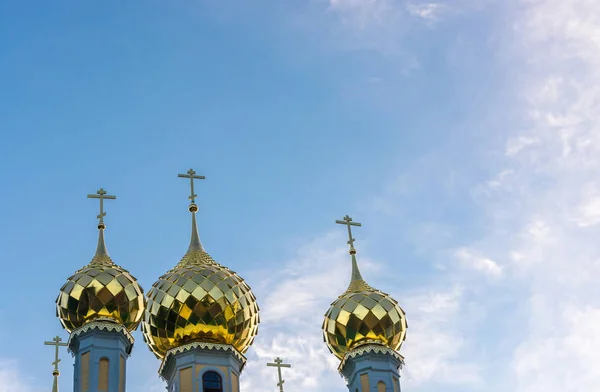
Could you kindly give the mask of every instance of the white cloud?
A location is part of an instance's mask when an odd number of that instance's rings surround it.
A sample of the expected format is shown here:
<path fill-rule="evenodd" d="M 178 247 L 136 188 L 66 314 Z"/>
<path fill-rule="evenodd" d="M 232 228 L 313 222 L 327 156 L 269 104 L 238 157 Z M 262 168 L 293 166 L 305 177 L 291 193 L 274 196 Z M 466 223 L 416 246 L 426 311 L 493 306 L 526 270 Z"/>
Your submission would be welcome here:
<path fill-rule="evenodd" d="M 502 55 L 510 54 L 511 62 L 507 70 L 514 79 L 512 103 L 502 107 L 502 113 L 497 113 L 498 102 L 490 102 L 490 110 L 501 118 L 511 118 L 501 127 L 517 131 L 506 131 L 503 142 L 479 162 L 490 175 L 470 188 L 479 210 L 473 211 L 481 229 L 470 243 L 454 238 L 454 244 L 446 244 L 447 249 L 459 249 L 454 253 L 465 269 L 456 275 L 445 271 L 443 279 L 461 284 L 473 283 L 473 272 L 510 277 L 486 286 L 486 281 L 476 284 L 480 296 L 476 305 L 492 310 L 495 295 L 505 295 L 507 304 L 501 313 L 488 312 L 482 316 L 493 324 L 497 316 L 506 326 L 500 332 L 480 330 L 481 335 L 458 335 L 457 340 L 446 340 L 435 335 L 448 326 L 436 325 L 428 335 L 430 340 L 413 335 L 410 317 L 406 348 L 408 358 L 418 357 L 417 353 L 408 355 L 414 344 L 435 354 L 447 347 L 473 384 L 481 380 L 488 391 L 502 384 L 509 390 L 521 392 L 593 391 L 600 385 L 599 357 L 600 345 L 595 332 L 600 321 L 600 289 L 596 279 L 600 274 L 600 250 L 597 245 L 600 234 L 600 65 L 600 10 L 596 0 L 528 0 L 516 2 L 510 7 L 515 31 L 494 31 L 507 39 L 499 42 Z M 427 177 L 433 170 L 415 166 L 400 176 L 396 189 L 376 199 L 375 207 L 382 213 L 397 214 L 399 201 L 411 176 Z M 465 346 L 511 355 L 504 364 L 489 360 L 472 367 L 466 356 L 472 354 Z M 427 379 L 448 383 L 442 371 L 427 378 L 428 367 L 416 371 L 407 366 L 407 373 L 417 372 Z M 449 308 L 464 309 L 468 301 L 463 293 Z M 457 321 L 451 332 L 469 328 L 469 321 Z M 420 305 L 409 303 L 405 305 L 409 316 Z M 444 315 L 449 321 L 457 318 L 449 312 Z M 425 249 L 433 255 L 444 249 Z M 462 354 L 453 353 L 462 346 Z M 437 359 L 431 358 L 428 363 L 435 364 Z M 490 375 L 482 379 L 481 372 Z"/>
<path fill-rule="evenodd" d="M 574 220 L 578 225 L 583 227 L 596 225 L 600 223 L 600 193 L 596 191 L 590 191 L 583 195 L 582 200 L 578 206 Z"/>
<path fill-rule="evenodd" d="M 511 156 L 515 155 L 524 149 L 539 142 L 539 141 L 531 137 L 519 136 L 520 137 L 513 138 L 508 140 L 505 152 L 506 156 Z"/>
<path fill-rule="evenodd" d="M 284 370 L 285 390 L 290 392 L 301 391 L 319 391 L 326 390 L 343 392 L 346 388 L 344 382 L 337 373 L 338 361 L 329 352 L 322 338 L 321 325 L 324 315 L 332 301 L 346 289 L 350 274 L 350 264 L 344 238 L 340 233 L 325 235 L 302 247 L 292 259 L 282 263 L 280 270 L 274 274 L 266 271 L 260 276 L 270 276 L 253 290 L 260 300 L 261 310 L 261 325 L 259 334 L 248 354 L 248 363 L 241 380 L 241 390 L 264 392 L 276 389 L 276 372 L 274 368 L 265 366 L 267 362 L 272 362 L 275 357 L 280 357 L 292 364 L 292 368 Z"/>
<path fill-rule="evenodd" d="M 327 8 L 325 14 L 328 18 L 328 23 L 326 30 L 330 35 L 331 41 L 336 49 L 350 50 L 371 51 L 382 54 L 388 64 L 393 66 L 399 76 L 406 76 L 421 66 L 416 54 L 408 50 L 407 41 L 413 32 L 421 26 L 431 27 L 442 19 L 449 8 L 446 4 L 429 2 L 423 3 L 400 0 L 327 0 Z"/>
<path fill-rule="evenodd" d="M 600 323 L 600 308 L 575 304 L 569 304 L 562 306 L 562 312 L 555 315 L 561 328 L 554 336 L 547 336 L 532 337 L 518 347 L 515 353 L 515 359 L 513 363 L 513 369 L 520 381 L 519 390 L 530 392 L 565 391 L 591 391 L 597 389 L 600 378 L 598 367 L 600 360 L 600 336 L 597 332 L 597 327 Z"/>
<path fill-rule="evenodd" d="M 475 385 L 480 383 L 480 367 L 473 361 L 465 357 L 463 352 L 465 339 L 459 328 L 459 321 L 464 310 L 461 303 L 463 291 L 459 286 L 445 291 L 431 291 L 406 297 L 401 304 L 407 312 L 409 327 L 407 334 L 407 340 L 402 350 L 406 358 L 406 366 L 404 370 L 407 390 L 418 390 L 419 386 L 427 383 L 446 384 Z"/>
<path fill-rule="evenodd" d="M 339 361 L 328 351 L 322 337 L 321 326 L 324 314 L 332 301 L 346 289 L 350 274 L 350 263 L 343 233 L 328 234 L 298 250 L 298 254 L 283 264 L 281 270 L 254 289 L 261 302 L 261 330 L 248 356 L 249 360 L 242 379 L 242 389 L 260 392 L 272 390 L 276 388 L 276 371 L 264 365 L 278 356 L 292 364 L 292 368 L 284 370 L 286 391 L 347 391 L 344 381 L 337 372 Z M 464 361 L 459 358 L 464 347 L 462 335 L 456 322 L 462 317 L 460 299 L 463 292 L 458 286 L 450 289 L 421 291 L 413 295 L 405 295 L 401 292 L 391 293 L 409 313 L 408 343 L 401 351 L 408 357 L 404 383 L 408 385 L 420 385 L 435 381 L 453 384 L 471 384 L 479 382 L 478 367 L 470 361 Z M 368 279 L 376 275 L 376 271 L 386 267 L 372 261 L 361 252 L 359 262 L 364 277 L 377 287 L 375 279 Z"/>
<path fill-rule="evenodd" d="M 510 110 L 522 119 L 522 132 L 509 136 L 501 171 L 512 171 L 511 188 L 487 205 L 490 229 L 482 234 L 483 252 L 506 253 L 524 289 L 520 312 L 530 316 L 522 320 L 515 317 L 512 327 L 522 333 L 514 351 L 511 366 L 510 389 L 519 392 L 594 391 L 600 383 L 600 370 L 590 364 L 599 363 L 598 350 L 600 343 L 595 336 L 600 312 L 600 292 L 594 278 L 600 271 L 600 251 L 596 245 L 599 236 L 600 206 L 597 189 L 597 180 L 600 167 L 600 13 L 596 1 L 572 1 L 538 0 L 519 2 L 520 10 L 516 11 L 515 35 L 519 37 L 519 46 L 510 48 L 511 53 L 523 59 L 512 67 L 518 82 L 516 102 L 524 101 Z M 503 209 L 503 219 L 495 219 L 499 208 Z"/>
<path fill-rule="evenodd" d="M 502 275 L 503 271 L 502 267 L 493 260 L 472 249 L 466 247 L 462 247 L 455 252 L 455 256 L 461 263 L 465 267 L 479 272 L 485 275 L 497 277 Z"/>
<path fill-rule="evenodd" d="M 445 5 L 438 3 L 426 3 L 422 4 L 409 4 L 406 6 L 409 14 L 416 16 L 429 21 L 433 21 L 438 20 L 440 12 L 445 8 Z"/>
<path fill-rule="evenodd" d="M 37 392 L 43 390 L 50 390 L 53 382 L 51 368 L 49 370 L 47 380 L 47 387 L 43 389 L 33 385 L 33 380 L 29 377 L 25 376 L 23 372 L 19 367 L 17 361 L 8 359 L 0 359 L 0 392 Z"/>

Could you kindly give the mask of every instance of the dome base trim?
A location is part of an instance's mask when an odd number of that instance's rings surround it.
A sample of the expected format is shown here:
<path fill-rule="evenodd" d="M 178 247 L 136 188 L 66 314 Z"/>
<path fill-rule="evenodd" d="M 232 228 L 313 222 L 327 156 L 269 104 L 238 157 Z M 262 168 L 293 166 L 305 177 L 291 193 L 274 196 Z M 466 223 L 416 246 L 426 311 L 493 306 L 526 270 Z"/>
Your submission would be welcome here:
<path fill-rule="evenodd" d="M 71 345 L 79 336 L 84 334 L 90 331 L 95 330 L 111 332 L 116 332 L 122 334 L 125 338 L 130 344 L 130 347 L 132 347 L 135 341 L 133 337 L 126 327 L 120 324 L 110 321 L 96 320 L 97 321 L 92 321 L 80 327 L 73 330 L 70 335 L 68 342 L 68 350 L 74 357 L 75 353 L 71 349 Z"/>
<path fill-rule="evenodd" d="M 165 369 L 168 365 L 169 360 L 175 355 L 196 349 L 222 351 L 228 352 L 227 351 L 231 352 L 236 359 L 241 362 L 241 371 L 245 365 L 246 361 L 246 357 L 237 350 L 234 346 L 226 344 L 203 342 L 191 342 L 168 350 L 165 355 L 158 372 L 161 377 L 165 380 L 162 375 Z"/>
<path fill-rule="evenodd" d="M 346 353 L 340 364 L 338 368 L 340 375 L 344 377 L 342 371 L 348 361 L 361 355 L 373 353 L 374 354 L 386 354 L 390 355 L 396 359 L 400 362 L 400 369 L 404 364 L 404 357 L 396 351 L 389 348 L 381 344 L 370 342 L 366 342 L 362 344 L 357 346 Z"/>

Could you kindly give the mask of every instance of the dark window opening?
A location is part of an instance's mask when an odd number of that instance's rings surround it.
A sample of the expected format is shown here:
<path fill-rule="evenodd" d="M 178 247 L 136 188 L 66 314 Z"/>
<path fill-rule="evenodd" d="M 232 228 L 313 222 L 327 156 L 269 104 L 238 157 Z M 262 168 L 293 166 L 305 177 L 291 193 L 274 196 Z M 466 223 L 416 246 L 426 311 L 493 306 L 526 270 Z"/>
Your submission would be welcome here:
<path fill-rule="evenodd" d="M 209 371 L 204 373 L 202 377 L 203 387 L 203 392 L 223 392 L 221 376 L 217 373 L 213 371 Z"/>

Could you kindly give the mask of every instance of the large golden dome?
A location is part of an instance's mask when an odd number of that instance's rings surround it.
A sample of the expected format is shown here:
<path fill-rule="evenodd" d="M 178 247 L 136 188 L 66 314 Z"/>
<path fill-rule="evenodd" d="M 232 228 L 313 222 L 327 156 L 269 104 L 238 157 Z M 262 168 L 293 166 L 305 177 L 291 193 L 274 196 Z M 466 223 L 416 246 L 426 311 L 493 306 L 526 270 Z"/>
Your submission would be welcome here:
<path fill-rule="evenodd" d="M 398 350 L 406 337 L 407 323 L 405 313 L 394 299 L 387 294 L 371 287 L 363 279 L 358 268 L 353 244 L 354 240 L 349 231 L 351 248 L 350 252 L 352 259 L 352 276 L 348 289 L 333 302 L 326 313 L 322 327 L 325 341 L 331 352 L 341 360 L 347 352 L 363 344 L 380 344 L 393 350 Z M 351 221 L 350 217 L 346 217 L 347 222 Z"/>
<path fill-rule="evenodd" d="M 104 225 L 100 223 L 98 245 L 96 253 L 90 263 L 73 274 L 62 287 L 56 301 L 56 313 L 63 327 L 69 332 L 89 322 L 99 318 L 108 318 L 124 326 L 130 331 L 135 330 L 142 318 L 144 306 L 144 298 L 143 291 L 133 276 L 127 271 L 114 263 L 107 253 L 104 241 Z"/>
<path fill-rule="evenodd" d="M 199 241 L 195 219 L 196 205 L 192 204 L 189 209 L 192 214 L 192 236 L 190 246 L 186 254 L 176 266 L 159 278 L 147 295 L 147 304 L 142 325 L 144 340 L 156 357 L 163 358 L 168 350 L 195 341 L 219 343 L 232 345 L 241 353 L 246 352 L 257 333 L 259 321 L 259 309 L 255 297 L 243 279 L 234 272 L 214 261 L 205 251 Z"/>

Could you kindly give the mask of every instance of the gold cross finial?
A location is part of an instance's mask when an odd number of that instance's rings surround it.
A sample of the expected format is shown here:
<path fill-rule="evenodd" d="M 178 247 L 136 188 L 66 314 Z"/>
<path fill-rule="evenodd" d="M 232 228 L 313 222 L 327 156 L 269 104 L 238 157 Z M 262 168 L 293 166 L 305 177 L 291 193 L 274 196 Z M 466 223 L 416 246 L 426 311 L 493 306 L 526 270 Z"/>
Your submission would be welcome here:
<path fill-rule="evenodd" d="M 281 358 L 278 357 L 274 359 L 274 363 L 267 363 L 267 366 L 276 367 L 278 368 L 278 382 L 277 386 L 279 387 L 280 392 L 284 392 L 283 386 L 284 382 L 283 378 L 282 377 L 281 368 L 291 368 L 291 364 L 285 364 Z"/>
<path fill-rule="evenodd" d="M 361 223 L 355 222 L 352 221 L 352 218 L 347 215 L 342 219 L 344 220 L 336 220 L 337 225 L 338 224 L 343 224 L 347 226 L 348 231 L 349 241 L 347 242 L 350 246 L 350 251 L 348 252 L 352 255 L 356 254 L 356 249 L 355 251 L 354 245 L 355 239 L 352 237 L 351 226 L 355 226 L 360 227 L 363 225 Z"/>
<path fill-rule="evenodd" d="M 192 169 L 190 168 L 187 172 L 186 174 L 178 174 L 178 177 L 183 178 L 189 178 L 190 180 L 191 193 L 189 197 L 189 200 L 190 198 L 192 204 L 195 204 L 195 199 L 197 196 L 194 192 L 194 179 L 205 179 L 205 176 L 196 175 L 196 172 Z"/>
<path fill-rule="evenodd" d="M 97 194 L 88 194 L 87 197 L 90 198 L 100 199 L 100 214 L 96 216 L 99 220 L 98 228 L 100 229 L 104 229 L 105 227 L 103 219 L 106 214 L 104 211 L 103 207 L 103 203 L 104 199 L 109 199 L 113 200 L 117 197 L 112 195 L 107 195 L 107 191 L 102 188 L 101 188 L 95 193 Z"/>
<path fill-rule="evenodd" d="M 50 345 L 55 346 L 55 359 L 53 363 L 52 363 L 54 366 L 54 370 L 53 374 L 58 372 L 58 365 L 60 361 L 59 356 L 59 347 L 63 346 L 67 346 L 67 344 L 65 343 L 61 343 L 62 339 L 58 336 L 57 336 L 52 339 L 52 341 L 47 341 L 43 343 L 46 345 Z M 56 376 L 58 375 L 57 373 Z"/>

